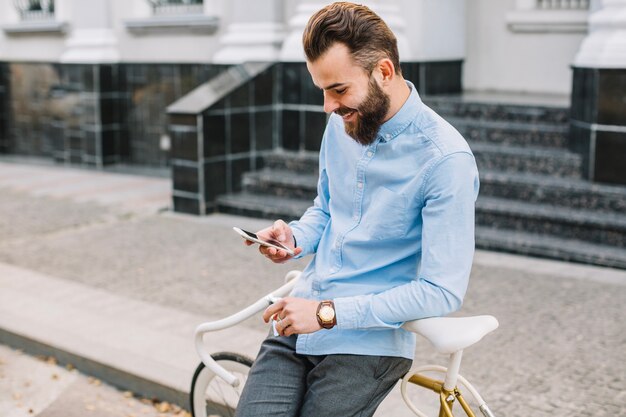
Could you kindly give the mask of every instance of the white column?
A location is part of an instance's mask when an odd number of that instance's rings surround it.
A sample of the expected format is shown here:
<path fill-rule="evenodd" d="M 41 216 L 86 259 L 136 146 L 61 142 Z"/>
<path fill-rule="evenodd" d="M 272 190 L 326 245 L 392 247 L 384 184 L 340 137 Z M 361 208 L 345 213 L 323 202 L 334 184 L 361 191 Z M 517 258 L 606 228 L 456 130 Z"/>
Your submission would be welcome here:
<path fill-rule="evenodd" d="M 111 10 L 111 2 L 107 0 L 68 0 L 66 10 L 71 20 L 71 32 L 66 42 L 66 49 L 59 60 L 65 63 L 102 63 L 119 62 L 120 56 L 116 35 L 112 27 Z"/>
<path fill-rule="evenodd" d="M 285 33 L 283 21 L 283 0 L 248 1 L 244 0 L 231 0 L 228 5 L 232 8 L 232 21 L 228 26 L 226 32 L 220 39 L 221 47 L 213 57 L 212 62 L 222 64 L 235 64 L 252 61 L 259 62 L 272 62 L 278 60 L 281 45 L 284 39 Z"/>
<path fill-rule="evenodd" d="M 305 62 L 306 60 L 302 44 L 302 35 L 305 27 L 310 17 L 317 11 L 326 5 L 328 1 L 312 1 L 300 0 L 295 13 L 289 20 L 288 24 L 289 28 L 289 33 L 283 42 L 280 54 L 280 60 L 284 62 Z"/>
<path fill-rule="evenodd" d="M 466 53 L 465 45 L 466 41 L 466 0 L 400 0 L 401 10 L 406 26 L 405 35 L 410 41 L 410 54 L 400 54 L 401 61 L 410 62 L 447 61 L 465 59 Z"/>
<path fill-rule="evenodd" d="M 589 34 L 583 41 L 574 61 L 574 66 L 582 68 L 626 68 L 626 0 L 604 0 L 601 4 L 589 17 Z"/>
<path fill-rule="evenodd" d="M 305 62 L 305 57 L 302 45 L 302 37 L 304 29 L 310 17 L 320 9 L 331 2 L 327 1 L 309 1 L 301 0 L 296 9 L 295 15 L 289 19 L 289 34 L 283 44 L 280 56 L 281 61 L 288 62 Z M 388 25 L 394 33 L 398 41 L 398 46 L 401 60 L 406 61 L 411 60 L 412 56 L 410 45 L 404 33 L 406 24 L 396 0 L 370 0 L 359 2 L 369 7 L 378 14 Z"/>

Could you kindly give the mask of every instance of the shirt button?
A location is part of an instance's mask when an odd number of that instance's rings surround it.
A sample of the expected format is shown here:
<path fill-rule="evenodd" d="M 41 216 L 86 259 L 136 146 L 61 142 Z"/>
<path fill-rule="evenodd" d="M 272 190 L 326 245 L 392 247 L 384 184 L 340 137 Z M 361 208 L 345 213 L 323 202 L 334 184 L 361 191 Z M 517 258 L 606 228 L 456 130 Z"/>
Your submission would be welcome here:
<path fill-rule="evenodd" d="M 363 188 L 363 184 L 362 182 L 358 182 L 357 184 L 357 188 L 361 189 Z"/>
<path fill-rule="evenodd" d="M 320 295 L 320 291 L 316 290 L 312 292 L 314 293 L 313 294 L 317 296 Z"/>
<path fill-rule="evenodd" d="M 391 135 L 389 134 L 385 134 L 385 138 L 388 139 L 392 138 L 391 137 Z"/>
<path fill-rule="evenodd" d="M 368 157 L 372 157 L 373 156 L 373 152 L 372 151 L 368 151 L 367 154 Z"/>

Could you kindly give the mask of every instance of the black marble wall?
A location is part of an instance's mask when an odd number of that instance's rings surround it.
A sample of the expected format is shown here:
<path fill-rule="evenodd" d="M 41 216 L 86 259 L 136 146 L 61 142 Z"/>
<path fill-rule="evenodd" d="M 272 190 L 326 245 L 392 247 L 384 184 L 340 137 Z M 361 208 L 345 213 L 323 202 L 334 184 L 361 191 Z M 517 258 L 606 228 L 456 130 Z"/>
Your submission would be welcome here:
<path fill-rule="evenodd" d="M 121 114 L 123 124 L 127 127 L 124 153 L 127 163 L 142 165 L 163 166 L 170 166 L 170 151 L 161 147 L 161 139 L 168 134 L 168 123 L 166 111 L 166 107 L 196 87 L 224 70 L 224 66 L 197 64 L 122 64 L 120 68 L 124 83 L 121 90 L 125 92 L 127 99 L 124 103 L 124 110 Z"/>
<path fill-rule="evenodd" d="M 280 91 L 278 105 L 278 113 L 281 135 L 281 144 L 284 149 L 293 150 L 319 151 L 323 132 L 326 124 L 327 117 L 323 110 L 323 92 L 313 84 L 311 77 L 304 63 L 284 63 L 277 65 L 276 70 Z"/>
<path fill-rule="evenodd" d="M 404 78 L 412 82 L 416 87 L 420 95 L 453 94 L 462 92 L 462 60 L 456 61 L 446 61 L 401 63 L 402 70 Z"/>
<path fill-rule="evenodd" d="M 584 175 L 591 180 L 601 182 L 626 184 L 626 69 L 608 69 L 574 68 L 571 107 L 570 136 L 570 149 L 581 154 L 584 162 Z"/>
<path fill-rule="evenodd" d="M 168 134 L 165 108 L 174 101 L 223 70 L 223 66 L 199 64 L 113 64 L 91 65 L 36 63 L 14 63 L 0 63 L 0 151 L 32 156 L 50 157 L 59 162 L 101 166 L 120 162 L 151 166 L 169 166 L 169 149 L 161 147 L 161 139 Z"/>
<path fill-rule="evenodd" d="M 240 190 L 242 176 L 247 171 L 259 168 L 264 154 L 280 146 L 281 133 L 278 124 L 279 117 L 276 105 L 278 99 L 279 89 L 276 81 L 280 71 L 275 65 L 271 67 L 236 87 L 232 92 L 221 99 L 200 114 L 170 114 L 170 136 L 172 140 L 172 151 L 173 195 L 175 211 L 197 214 L 204 214 L 213 209 L 213 200 L 217 195 Z"/>

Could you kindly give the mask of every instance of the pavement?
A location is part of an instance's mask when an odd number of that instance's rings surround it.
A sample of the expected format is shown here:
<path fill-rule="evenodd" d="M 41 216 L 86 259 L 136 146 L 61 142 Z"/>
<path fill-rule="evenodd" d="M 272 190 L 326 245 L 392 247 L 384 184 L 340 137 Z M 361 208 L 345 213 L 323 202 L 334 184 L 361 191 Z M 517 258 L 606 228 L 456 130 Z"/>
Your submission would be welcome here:
<path fill-rule="evenodd" d="M 0 159 L 0 416 L 115 416 L 184 414 L 191 377 L 199 361 L 193 346 L 193 330 L 198 324 L 231 314 L 279 286 L 288 270 L 303 268 L 308 260 L 298 260 L 285 265 L 272 265 L 240 241 L 231 226 L 254 230 L 266 226 L 268 221 L 220 214 L 198 217 L 171 213 L 170 179 Z M 468 292 L 460 315 L 491 314 L 497 317 L 501 327 L 465 352 L 461 373 L 478 387 L 496 416 L 626 416 L 626 327 L 625 323 L 626 271 L 482 251 L 477 251 Z M 259 317 L 253 317 L 240 325 L 205 339 L 211 351 L 234 350 L 253 357 L 268 329 Z M 396 387 L 375 416 L 411 416 Z M 446 358 L 435 353 L 424 339 L 417 346 L 415 364 L 444 363 Z M 424 394 L 415 394 L 419 401 L 427 401 Z"/>

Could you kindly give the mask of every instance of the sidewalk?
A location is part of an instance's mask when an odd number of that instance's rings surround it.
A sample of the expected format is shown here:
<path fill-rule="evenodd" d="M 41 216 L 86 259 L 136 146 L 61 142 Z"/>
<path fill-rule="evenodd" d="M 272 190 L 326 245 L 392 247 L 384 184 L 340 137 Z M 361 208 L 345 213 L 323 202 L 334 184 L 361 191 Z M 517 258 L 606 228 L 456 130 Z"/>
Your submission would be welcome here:
<path fill-rule="evenodd" d="M 226 316 L 279 286 L 286 271 L 303 268 L 306 260 L 278 266 L 269 263 L 244 246 L 230 228 L 235 225 L 254 230 L 266 225 L 268 221 L 223 215 L 195 217 L 169 213 L 169 180 L 64 168 L 13 164 L 0 162 L 0 342 L 30 353 L 57 357 L 61 364 L 70 363 L 83 372 L 133 392 L 186 406 L 190 378 L 198 361 L 193 346 L 193 329 L 201 322 Z M 622 271 L 478 251 L 471 282 L 461 315 L 492 314 L 499 318 L 501 328 L 465 353 L 462 373 L 477 384 L 497 416 L 626 416 L 626 329 L 623 323 L 626 295 L 626 271 Z M 268 329 L 259 318 L 253 318 L 238 328 L 208 340 L 214 350 L 238 350 L 253 357 Z M 376 416 L 410 416 L 396 389 L 379 410 Z M 420 364 L 445 361 L 422 342 L 418 347 L 417 359 Z"/>

